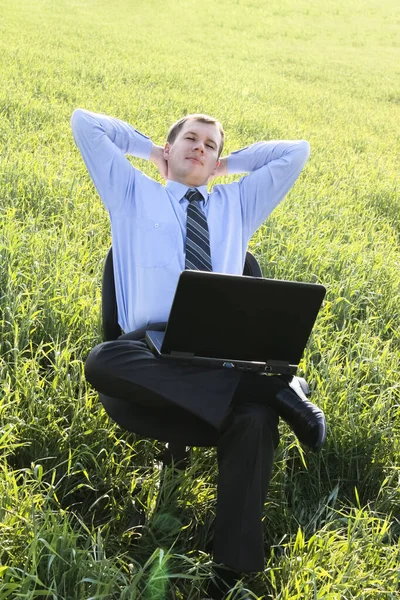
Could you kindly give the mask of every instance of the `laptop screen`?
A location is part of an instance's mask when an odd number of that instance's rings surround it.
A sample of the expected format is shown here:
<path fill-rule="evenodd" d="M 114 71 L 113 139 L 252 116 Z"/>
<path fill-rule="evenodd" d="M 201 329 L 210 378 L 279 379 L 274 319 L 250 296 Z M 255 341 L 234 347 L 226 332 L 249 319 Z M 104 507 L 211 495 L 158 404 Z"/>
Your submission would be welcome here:
<path fill-rule="evenodd" d="M 162 349 L 163 353 L 175 351 L 192 353 L 196 356 L 264 362 L 269 360 L 286 362 L 297 365 L 300 360 L 325 294 L 325 289 L 322 285 L 305 283 L 192 271 L 184 271 L 180 277 L 170 315 Z"/>

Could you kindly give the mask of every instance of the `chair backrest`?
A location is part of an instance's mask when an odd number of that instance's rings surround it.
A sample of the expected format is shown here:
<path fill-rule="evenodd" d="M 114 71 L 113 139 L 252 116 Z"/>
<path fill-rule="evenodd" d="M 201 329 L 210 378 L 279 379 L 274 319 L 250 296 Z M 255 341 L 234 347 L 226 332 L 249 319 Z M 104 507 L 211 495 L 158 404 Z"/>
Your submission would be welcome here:
<path fill-rule="evenodd" d="M 102 315 L 103 335 L 104 341 L 109 341 L 117 339 L 121 334 L 122 332 L 118 322 L 117 306 L 114 277 L 113 260 L 112 247 L 110 247 L 107 254 L 104 266 L 102 284 Z"/>
<path fill-rule="evenodd" d="M 112 247 L 110 247 L 105 260 L 102 283 L 102 314 L 103 336 L 105 341 L 115 340 L 120 336 L 122 332 L 118 322 L 117 306 L 115 289 L 113 263 Z M 246 253 L 243 275 L 257 277 L 262 277 L 262 271 L 255 257 L 249 252 Z"/>

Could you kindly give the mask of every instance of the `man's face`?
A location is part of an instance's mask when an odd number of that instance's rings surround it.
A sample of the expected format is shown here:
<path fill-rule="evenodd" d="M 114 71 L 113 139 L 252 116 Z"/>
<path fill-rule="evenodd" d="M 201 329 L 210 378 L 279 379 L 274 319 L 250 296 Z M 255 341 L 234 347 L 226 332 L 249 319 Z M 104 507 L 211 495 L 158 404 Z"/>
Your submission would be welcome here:
<path fill-rule="evenodd" d="M 166 143 L 164 150 L 164 157 L 168 164 L 168 179 L 182 183 L 191 187 L 196 187 L 207 184 L 208 180 L 214 175 L 219 164 L 218 155 L 218 151 L 221 141 L 221 135 L 216 125 L 204 123 L 192 119 L 188 119 L 184 124 L 173 143 Z"/>

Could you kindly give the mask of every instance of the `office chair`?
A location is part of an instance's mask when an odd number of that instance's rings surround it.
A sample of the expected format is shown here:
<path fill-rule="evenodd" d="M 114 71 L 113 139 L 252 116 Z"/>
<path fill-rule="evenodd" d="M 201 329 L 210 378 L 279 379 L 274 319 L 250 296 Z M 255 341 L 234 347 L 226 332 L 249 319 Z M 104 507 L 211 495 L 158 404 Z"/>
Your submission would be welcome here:
<path fill-rule="evenodd" d="M 187 446 L 216 446 L 218 435 L 217 431 L 205 422 L 201 427 L 197 427 L 198 419 L 188 413 L 187 420 L 189 427 L 182 427 L 182 423 L 176 422 L 172 413 L 160 410 L 160 415 L 155 416 L 154 411 L 134 403 L 128 403 L 124 400 L 99 394 L 100 400 L 109 416 L 121 426 L 139 435 L 167 442 L 167 446 L 162 458 L 163 464 L 184 464 L 187 456 Z M 104 265 L 102 285 L 102 320 L 104 341 L 116 340 L 122 333 L 118 320 L 114 278 L 112 247 L 109 248 Z M 261 269 L 256 259 L 251 253 L 247 251 L 244 266 L 243 275 L 257 277 L 262 277 Z M 167 421 L 169 431 L 174 431 L 174 441 L 165 438 L 165 425 Z M 120 417 L 122 413 L 127 416 L 122 424 Z M 130 339 L 135 339 L 135 332 L 129 334 Z M 191 431 L 190 438 L 186 437 L 188 429 Z M 164 324 L 158 324 L 162 329 Z"/>

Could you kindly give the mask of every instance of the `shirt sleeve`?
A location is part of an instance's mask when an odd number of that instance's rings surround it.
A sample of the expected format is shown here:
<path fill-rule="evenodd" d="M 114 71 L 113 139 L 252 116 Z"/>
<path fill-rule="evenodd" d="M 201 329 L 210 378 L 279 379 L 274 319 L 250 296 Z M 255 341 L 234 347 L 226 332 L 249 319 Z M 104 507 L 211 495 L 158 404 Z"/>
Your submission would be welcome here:
<path fill-rule="evenodd" d="M 152 143 L 150 139 L 134 129 L 131 125 L 115 118 L 86 111 L 82 109 L 75 109 L 71 119 L 71 124 L 73 135 L 90 175 L 99 194 L 107 209 L 111 212 L 123 212 L 127 210 L 129 201 L 133 198 L 136 170 L 127 159 L 125 153 L 141 158 L 148 159 L 152 149 Z"/>
<path fill-rule="evenodd" d="M 239 180 L 240 199 L 244 226 L 249 240 L 257 228 L 261 225 L 292 187 L 307 161 L 310 151 L 308 141 L 300 141 L 278 141 L 260 142 L 233 153 L 228 158 L 228 174 L 236 173 L 251 172 Z"/>

